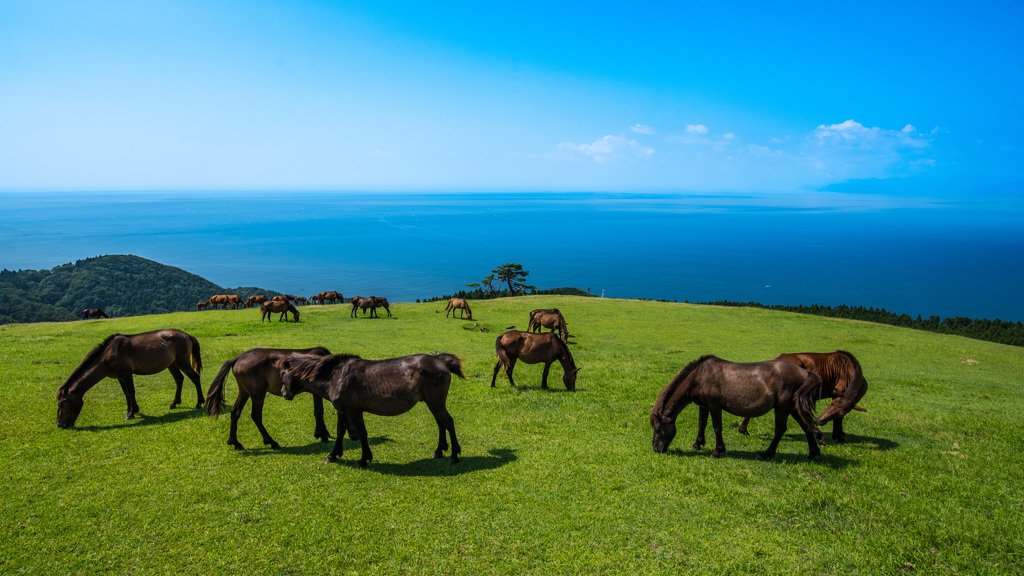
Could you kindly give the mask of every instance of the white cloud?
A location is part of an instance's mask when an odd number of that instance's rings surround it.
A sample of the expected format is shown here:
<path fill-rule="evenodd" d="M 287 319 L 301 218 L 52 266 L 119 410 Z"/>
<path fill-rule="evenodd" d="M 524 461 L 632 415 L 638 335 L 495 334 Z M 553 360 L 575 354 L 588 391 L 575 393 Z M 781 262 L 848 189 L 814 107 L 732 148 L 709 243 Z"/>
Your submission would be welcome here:
<path fill-rule="evenodd" d="M 640 144 L 634 140 L 629 140 L 621 136 L 606 135 L 590 144 L 577 144 L 570 142 L 558 143 L 557 150 L 563 152 L 568 152 L 576 155 L 593 158 L 597 162 L 604 162 L 615 157 L 627 154 L 631 154 L 640 157 L 646 157 L 654 154 L 654 149 Z"/>
<path fill-rule="evenodd" d="M 640 124 L 635 124 L 630 127 L 630 131 L 636 133 L 651 135 L 657 132 L 651 127 L 646 125 Z"/>
<path fill-rule="evenodd" d="M 704 135 L 708 133 L 708 128 L 700 123 L 696 125 L 687 125 L 686 128 L 687 133 Z"/>

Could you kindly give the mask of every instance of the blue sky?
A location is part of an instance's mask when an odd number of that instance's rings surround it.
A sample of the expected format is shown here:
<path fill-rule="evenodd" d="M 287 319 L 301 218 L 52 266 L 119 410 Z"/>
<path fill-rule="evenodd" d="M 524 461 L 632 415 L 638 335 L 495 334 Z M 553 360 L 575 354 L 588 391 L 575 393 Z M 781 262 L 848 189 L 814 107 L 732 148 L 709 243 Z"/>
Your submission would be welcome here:
<path fill-rule="evenodd" d="M 988 186 L 1020 187 L 1024 103 L 1024 2 L 586 3 L 263 2 L 65 2 L 0 0 L 0 190 L 500 190 L 730 192 L 794 192 L 860 189 L 887 178 L 886 193 L 927 190 L 957 193 Z"/>

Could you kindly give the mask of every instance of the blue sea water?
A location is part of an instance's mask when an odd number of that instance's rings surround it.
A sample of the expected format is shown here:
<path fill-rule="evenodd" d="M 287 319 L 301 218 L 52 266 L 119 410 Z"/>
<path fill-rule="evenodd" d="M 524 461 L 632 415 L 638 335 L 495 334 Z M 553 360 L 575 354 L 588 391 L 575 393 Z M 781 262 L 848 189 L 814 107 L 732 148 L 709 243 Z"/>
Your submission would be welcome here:
<path fill-rule="evenodd" d="M 0 195 L 0 268 L 42 269 L 102 254 L 134 254 L 195 273 L 225 287 L 254 286 L 303 295 L 336 289 L 347 296 L 377 294 L 399 302 L 450 294 L 484 277 L 500 264 L 514 261 L 530 271 L 528 282 L 541 288 L 573 286 L 607 297 L 705 301 L 727 300 L 771 304 L 863 305 L 916 316 L 968 317 L 1024 321 L 1024 210 L 1019 202 L 1005 199 L 967 203 L 830 194 L 779 196 L 563 193 L 480 193 L 432 194 L 300 192 L 190 193 L 9 193 Z"/>

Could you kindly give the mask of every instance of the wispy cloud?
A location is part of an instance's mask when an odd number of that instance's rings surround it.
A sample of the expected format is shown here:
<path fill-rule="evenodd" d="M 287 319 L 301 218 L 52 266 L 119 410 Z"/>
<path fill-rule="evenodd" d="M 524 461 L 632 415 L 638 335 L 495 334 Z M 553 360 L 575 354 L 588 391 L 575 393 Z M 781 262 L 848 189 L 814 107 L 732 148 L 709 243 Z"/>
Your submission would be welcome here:
<path fill-rule="evenodd" d="M 630 131 L 636 133 L 650 135 L 652 135 L 656 133 L 655 129 L 649 126 L 641 124 L 635 124 L 630 127 Z"/>
<path fill-rule="evenodd" d="M 701 124 L 695 125 L 686 125 L 686 132 L 692 134 L 706 135 L 709 130 L 705 125 Z"/>
<path fill-rule="evenodd" d="M 627 155 L 641 157 L 646 157 L 654 154 L 654 149 L 640 144 L 634 140 L 628 139 L 622 136 L 607 135 L 589 144 L 578 144 L 571 142 L 564 142 L 557 145 L 557 151 L 578 156 L 593 158 L 597 162 L 604 162 L 614 158 Z"/>

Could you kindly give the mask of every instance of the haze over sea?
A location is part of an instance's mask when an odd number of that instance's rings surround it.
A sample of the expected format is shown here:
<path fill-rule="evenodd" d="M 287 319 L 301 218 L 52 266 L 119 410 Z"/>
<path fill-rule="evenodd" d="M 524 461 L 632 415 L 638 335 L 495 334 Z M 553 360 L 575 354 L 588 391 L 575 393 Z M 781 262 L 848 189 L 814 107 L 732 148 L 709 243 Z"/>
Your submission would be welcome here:
<path fill-rule="evenodd" d="M 859 305 L 912 315 L 1024 320 L 1024 234 L 1020 202 L 990 205 L 826 193 L 791 195 L 689 195 L 638 193 L 330 193 L 326 192 L 186 193 L 37 193 L 5 193 L 0 239 L 4 247 L 0 268 L 43 269 L 102 254 L 134 254 L 195 273 L 225 287 L 252 286 L 307 296 L 328 289 L 354 295 L 380 295 L 399 302 L 450 294 L 482 278 L 501 263 L 516 262 L 530 271 L 529 283 L 541 288 L 572 286 L 606 297 L 663 299 L 694 302 L 724 300 L 794 305 Z"/>

